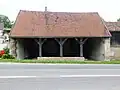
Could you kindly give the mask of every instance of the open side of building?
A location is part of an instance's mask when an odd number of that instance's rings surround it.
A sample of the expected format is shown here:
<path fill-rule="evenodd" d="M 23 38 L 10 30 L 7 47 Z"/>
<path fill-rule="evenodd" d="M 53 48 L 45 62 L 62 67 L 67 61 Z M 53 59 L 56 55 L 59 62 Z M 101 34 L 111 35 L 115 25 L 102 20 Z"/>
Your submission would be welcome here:
<path fill-rule="evenodd" d="M 25 11 L 21 10 L 18 15 L 16 21 L 16 22 L 12 29 L 10 33 L 10 44 L 11 48 L 10 49 L 12 55 L 13 55 L 19 59 L 31 59 L 47 57 L 59 57 L 61 58 L 66 57 L 73 58 L 77 58 L 81 59 L 84 58 L 92 60 L 109 60 L 110 50 L 110 39 L 111 35 L 104 23 L 97 12 L 85 13 L 78 13 L 58 12 L 52 12 L 44 11 L 46 12 L 30 11 Z"/>

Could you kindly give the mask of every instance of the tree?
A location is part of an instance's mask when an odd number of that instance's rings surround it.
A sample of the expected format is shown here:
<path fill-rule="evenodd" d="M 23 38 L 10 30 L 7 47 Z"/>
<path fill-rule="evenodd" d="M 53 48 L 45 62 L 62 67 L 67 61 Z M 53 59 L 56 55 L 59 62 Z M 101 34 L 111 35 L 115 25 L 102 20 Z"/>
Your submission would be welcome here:
<path fill-rule="evenodd" d="M 0 23 L 3 23 L 5 28 L 11 28 L 14 22 L 13 21 L 9 21 L 11 20 L 6 16 L 4 15 L 0 15 Z"/>
<path fill-rule="evenodd" d="M 120 21 L 120 17 L 119 19 L 116 20 L 119 21 Z"/>

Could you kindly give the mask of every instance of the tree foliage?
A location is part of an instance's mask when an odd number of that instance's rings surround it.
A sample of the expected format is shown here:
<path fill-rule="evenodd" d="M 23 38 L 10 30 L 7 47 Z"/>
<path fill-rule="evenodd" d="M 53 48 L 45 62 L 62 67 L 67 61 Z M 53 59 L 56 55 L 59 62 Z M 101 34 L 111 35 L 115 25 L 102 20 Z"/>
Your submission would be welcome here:
<path fill-rule="evenodd" d="M 119 21 L 120 21 L 120 17 L 119 19 L 116 20 Z"/>
<path fill-rule="evenodd" d="M 14 22 L 13 21 L 9 21 L 11 20 L 6 16 L 4 15 L 0 15 L 0 23 L 3 23 L 5 28 L 11 28 Z"/>

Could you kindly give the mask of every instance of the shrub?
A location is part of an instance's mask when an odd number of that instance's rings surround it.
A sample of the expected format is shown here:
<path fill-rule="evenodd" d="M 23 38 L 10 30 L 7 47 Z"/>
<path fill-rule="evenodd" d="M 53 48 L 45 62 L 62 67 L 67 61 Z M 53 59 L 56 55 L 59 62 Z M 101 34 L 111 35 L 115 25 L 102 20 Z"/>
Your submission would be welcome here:
<path fill-rule="evenodd" d="M 3 54 L 1 58 L 4 59 L 15 59 L 15 57 L 9 54 Z"/>
<path fill-rule="evenodd" d="M 4 50 L 0 50 L 0 57 L 2 57 L 5 53 L 5 51 Z"/>
<path fill-rule="evenodd" d="M 5 54 L 9 54 L 9 48 L 5 48 L 3 49 L 5 52 Z"/>

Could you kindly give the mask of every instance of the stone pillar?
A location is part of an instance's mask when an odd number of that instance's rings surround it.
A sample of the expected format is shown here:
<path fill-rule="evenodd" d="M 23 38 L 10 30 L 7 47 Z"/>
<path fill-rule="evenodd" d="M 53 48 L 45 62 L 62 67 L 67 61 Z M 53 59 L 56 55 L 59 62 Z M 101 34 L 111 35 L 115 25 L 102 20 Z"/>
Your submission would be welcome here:
<path fill-rule="evenodd" d="M 21 39 L 17 39 L 17 59 L 19 60 L 20 59 L 24 59 L 24 49 L 23 40 Z"/>
<path fill-rule="evenodd" d="M 10 50 L 10 54 L 14 56 L 15 58 L 17 56 L 16 49 L 17 49 L 16 45 L 17 43 L 15 39 L 11 38 L 10 39 L 9 43 L 10 45 L 9 46 Z"/>

